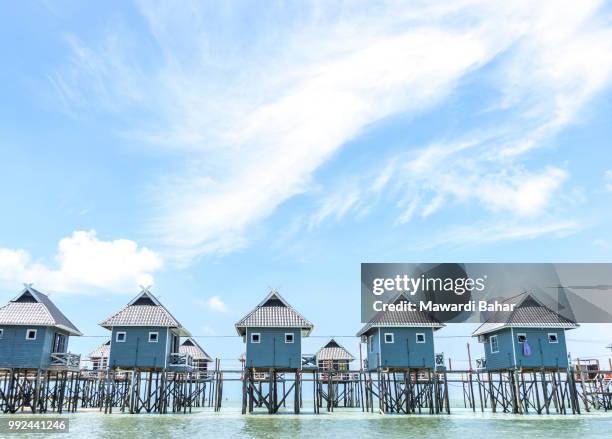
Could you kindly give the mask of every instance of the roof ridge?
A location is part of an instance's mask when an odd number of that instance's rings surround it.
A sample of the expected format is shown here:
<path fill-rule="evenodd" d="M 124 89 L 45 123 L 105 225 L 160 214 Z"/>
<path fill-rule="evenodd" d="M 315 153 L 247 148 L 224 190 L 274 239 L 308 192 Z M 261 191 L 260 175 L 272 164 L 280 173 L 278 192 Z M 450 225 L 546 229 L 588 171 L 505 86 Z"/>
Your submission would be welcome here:
<path fill-rule="evenodd" d="M 142 288 L 140 292 L 126 305 L 128 306 L 132 306 L 136 301 L 145 296 L 146 296 L 157 306 L 162 306 L 161 303 L 157 297 L 150 291 L 149 287 L 145 288 Z"/>
<path fill-rule="evenodd" d="M 241 327 L 241 322 L 243 322 L 261 307 L 257 306 L 252 310 L 250 311 L 242 318 L 236 323 L 235 322 L 235 326 L 237 329 L 240 325 Z"/>
<path fill-rule="evenodd" d="M 9 301 L 17 304 L 17 300 L 22 297 L 25 293 L 30 293 L 30 295 L 34 298 L 37 303 L 40 303 L 41 301 L 39 297 L 37 297 L 38 294 L 43 295 L 45 295 L 32 287 L 31 288 L 31 284 L 24 284 L 24 289 Z"/>
<path fill-rule="evenodd" d="M 304 320 L 308 324 L 314 327 L 314 325 L 298 311 L 284 299 L 277 290 L 271 290 L 265 298 L 257 305 L 250 311 L 245 315 L 234 325 L 237 329 L 245 320 L 257 311 L 262 308 L 264 308 L 264 304 L 273 296 L 276 296 L 283 304 L 284 302 L 285 307 L 275 306 L 267 306 L 267 308 L 286 308 L 297 314 L 297 316 Z"/>
<path fill-rule="evenodd" d="M 108 317 L 99 323 L 99 326 L 104 326 L 105 322 L 109 321 L 110 320 L 118 315 L 126 309 L 127 309 L 129 305 L 125 305 L 118 311 Z"/>
<path fill-rule="evenodd" d="M 265 303 L 266 303 L 274 296 L 280 301 L 288 308 L 292 308 L 292 307 L 277 290 L 273 289 L 271 289 L 267 296 L 255 307 L 263 307 Z"/>
<path fill-rule="evenodd" d="M 212 357 L 202 348 L 192 336 L 188 336 L 180 345 L 180 348 L 184 346 L 198 349 L 202 353 L 204 357 L 210 361 L 212 361 Z M 193 345 L 189 346 L 184 343 L 191 340 L 192 344 Z"/>
<path fill-rule="evenodd" d="M 328 342 L 317 351 L 317 353 L 323 350 L 324 349 L 335 349 L 339 348 L 345 351 L 351 355 L 352 357 L 352 354 L 345 347 L 335 340 L 336 339 L 332 337 Z M 328 347 L 329 343 L 333 342 L 336 343 L 337 346 Z"/>
<path fill-rule="evenodd" d="M 164 312 L 170 319 L 174 321 L 177 327 L 183 327 L 174 316 L 162 305 L 156 305 L 152 307 L 148 305 L 126 305 L 120 310 L 99 324 L 102 325 L 106 322 L 116 317 L 123 312 L 124 312 L 131 308 L 140 307 L 145 307 L 156 308 Z"/>
<path fill-rule="evenodd" d="M 59 323 L 52 314 L 46 304 L 39 302 L 39 304 L 41 304 L 47 314 L 50 318 L 52 322 L 56 325 L 60 324 Z"/>
<path fill-rule="evenodd" d="M 294 311 L 298 316 L 304 320 L 310 325 L 314 327 L 313 323 L 307 319 L 298 311 L 295 308 L 291 307 L 289 308 Z"/>
<path fill-rule="evenodd" d="M 109 326 L 109 321 L 118 317 L 122 313 L 131 308 L 140 307 L 149 307 L 158 309 L 165 313 L 166 317 L 173 322 L 173 326 L 169 327 L 184 328 L 180 322 L 174 316 L 148 288 L 143 288 L 130 302 L 115 313 L 111 315 L 98 324 L 100 326 L 105 327 Z M 139 305 L 133 304 L 139 299 L 144 296 L 145 295 L 151 299 L 154 305 Z"/>
<path fill-rule="evenodd" d="M 502 301 L 502 303 L 506 303 L 521 296 L 521 295 L 525 295 L 515 306 L 509 314 L 507 320 L 509 320 L 512 318 L 518 307 L 525 299 L 529 294 L 526 290 L 523 292 L 507 298 Z M 478 331 L 484 324 L 488 323 L 498 315 L 505 311 L 498 310 L 492 314 L 478 327 L 474 333 Z"/>

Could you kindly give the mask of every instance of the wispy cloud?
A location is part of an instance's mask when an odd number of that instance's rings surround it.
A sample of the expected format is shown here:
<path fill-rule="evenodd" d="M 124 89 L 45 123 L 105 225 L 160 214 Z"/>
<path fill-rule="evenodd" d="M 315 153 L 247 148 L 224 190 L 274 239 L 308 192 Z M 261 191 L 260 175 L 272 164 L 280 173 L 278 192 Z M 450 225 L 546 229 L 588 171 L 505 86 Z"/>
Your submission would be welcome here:
<path fill-rule="evenodd" d="M 537 215 L 567 177 L 567 171 L 553 165 L 530 171 L 519 162 L 520 157 L 573 121 L 581 107 L 608 83 L 612 66 L 612 32 L 595 17 L 601 2 L 519 2 L 492 5 L 488 2 L 463 1 L 441 6 L 417 2 L 404 7 L 383 2 L 352 7 L 321 4 L 289 14 L 281 5 L 264 15 L 228 8 L 223 15 L 191 3 L 180 9 L 161 4 L 140 4 L 140 9 L 149 26 L 150 62 L 135 49 L 139 38 L 124 28 L 114 29 L 99 42 L 87 43 L 71 35 L 72 57 L 68 65 L 50 77 L 67 105 L 112 113 L 118 109 L 129 116 L 133 128 L 124 133 L 152 145 L 183 154 L 190 165 L 156 185 L 160 197 L 154 201 L 159 213 L 150 226 L 170 254 L 185 259 L 203 252 L 230 252 L 246 244 L 248 227 L 270 215 L 281 203 L 311 188 L 316 171 L 347 143 L 378 121 L 397 114 L 413 114 L 429 110 L 449 96 L 465 76 L 496 60 L 498 68 L 491 68 L 491 83 L 502 97 L 497 107 L 477 110 L 497 112 L 504 122 L 494 121 L 497 144 L 482 142 L 462 147 L 479 149 L 483 160 L 464 160 L 453 174 L 421 179 L 424 186 L 417 195 L 423 208 L 418 210 L 414 196 L 397 202 L 404 207 L 402 222 L 417 214 L 431 216 L 444 207 L 446 200 L 475 200 L 488 210 L 504 210 L 512 202 L 519 216 Z M 330 218 L 338 219 L 363 206 L 361 189 L 352 189 L 323 205 L 306 225 L 312 228 Z M 411 166 L 423 176 L 431 158 L 455 153 L 444 148 L 423 150 L 420 163 L 413 159 Z M 243 25 L 242 13 L 251 17 L 244 39 L 230 39 L 226 30 Z M 390 187 L 400 175 L 390 173 L 377 179 L 378 187 Z"/>
<path fill-rule="evenodd" d="M 154 285 L 153 274 L 163 266 L 162 257 L 145 247 L 139 247 L 136 242 L 125 239 L 108 241 L 100 240 L 93 231 L 76 231 L 70 236 L 59 241 L 54 267 L 33 259 L 27 251 L 20 249 L 0 248 L 0 282 L 11 289 L 22 283 L 33 283 L 42 290 L 63 293 L 73 293 L 88 294 L 103 291 L 118 293 L 134 292 L 141 285 Z"/>
<path fill-rule="evenodd" d="M 518 240 L 527 240 L 537 238 L 541 236 L 550 236 L 554 238 L 561 238 L 574 234 L 584 226 L 572 220 L 561 221 L 545 220 L 540 221 L 523 223 L 509 222 L 495 224 L 479 223 L 474 225 L 455 227 L 431 237 L 424 238 L 414 246 L 418 249 L 424 250 L 442 246 L 447 247 L 473 247 L 498 242 Z"/>
<path fill-rule="evenodd" d="M 533 163 L 529 153 L 535 149 L 549 146 L 559 131 L 579 119 L 580 112 L 593 96 L 607 87 L 612 76 L 612 60 L 604 54 L 612 52 L 612 31 L 596 14 L 601 2 L 585 2 L 576 9 L 567 5 L 560 8 L 558 3 L 541 2 L 530 18 L 522 16 L 520 6 L 509 15 L 509 22 L 500 26 L 517 25 L 517 38 L 509 48 L 496 57 L 495 67 L 490 69 L 485 78 L 495 84 L 501 96 L 493 106 L 485 104 L 478 130 L 459 130 L 460 140 L 447 141 L 434 138 L 427 146 L 396 154 L 390 159 L 380 160 L 374 167 L 385 168 L 379 175 L 368 175 L 359 182 L 347 188 L 338 188 L 320 204 L 319 210 L 313 217 L 325 211 L 325 217 L 344 216 L 350 212 L 363 211 L 368 204 L 377 201 L 381 182 L 399 210 L 397 223 L 408 224 L 416 215 L 425 218 L 443 210 L 449 204 L 459 203 L 473 207 L 477 205 L 485 212 L 518 218 L 523 224 L 522 230 L 540 231 L 547 235 L 548 227 L 542 227 L 540 216 L 550 209 L 558 210 L 572 196 L 561 191 L 571 172 L 566 165 Z M 331 209 L 328 200 L 351 200 L 350 206 L 335 202 Z M 530 219 L 533 227 L 529 227 L 524 218 Z M 523 235 L 519 233 L 514 235 L 518 240 Z M 489 223 L 500 221 L 494 218 Z"/>
<path fill-rule="evenodd" d="M 485 156 L 491 142 L 481 140 L 446 144 L 435 143 L 419 150 L 398 154 L 388 160 L 380 175 L 370 175 L 354 183 L 349 189 L 339 188 L 322 200 L 319 208 L 312 216 L 310 226 L 321 224 L 323 219 L 331 217 L 342 218 L 348 213 L 363 212 L 368 204 L 379 202 L 381 192 L 386 192 L 385 202 L 393 201 L 398 211 L 397 224 L 407 224 L 416 216 L 427 218 L 443 208 L 448 203 L 479 205 L 484 212 L 522 218 L 536 217 L 550 207 L 554 194 L 560 190 L 568 175 L 566 170 L 553 166 L 531 171 L 514 162 L 492 160 Z"/>

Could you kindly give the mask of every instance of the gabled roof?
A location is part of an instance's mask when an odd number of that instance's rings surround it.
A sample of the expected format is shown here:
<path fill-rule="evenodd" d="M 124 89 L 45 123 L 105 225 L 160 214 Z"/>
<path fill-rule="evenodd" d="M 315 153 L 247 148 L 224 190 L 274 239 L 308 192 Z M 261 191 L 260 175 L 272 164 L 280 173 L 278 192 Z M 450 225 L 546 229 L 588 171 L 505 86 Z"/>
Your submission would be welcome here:
<path fill-rule="evenodd" d="M 190 337 L 183 341 L 179 348 L 179 352 L 188 354 L 195 360 L 200 360 L 208 362 L 212 362 L 212 359 L 201 347 L 194 339 Z"/>
<path fill-rule="evenodd" d="M 372 319 L 357 333 L 357 336 L 366 335 L 372 328 L 379 327 L 430 327 L 436 330 L 446 326 L 421 310 L 417 309 L 413 311 L 404 310 L 400 311 L 391 311 L 387 310 L 376 313 Z M 403 301 L 410 302 L 410 299 L 403 293 L 399 293 L 391 303 L 397 304 Z"/>
<path fill-rule="evenodd" d="M 481 335 L 509 327 L 559 328 L 562 329 L 572 329 L 578 327 L 579 325 L 555 312 L 536 299 L 532 294 L 526 292 L 503 301 L 504 304 L 514 304 L 514 311 L 499 311 L 493 314 L 489 319 L 473 332 L 473 336 Z"/>
<path fill-rule="evenodd" d="M 96 358 L 108 358 L 110 353 L 110 346 L 111 342 L 110 339 L 109 339 L 99 346 L 87 356 L 91 359 Z"/>
<path fill-rule="evenodd" d="M 297 328 L 301 328 L 305 337 L 309 335 L 313 328 L 313 324 L 307 320 L 286 302 L 286 301 L 277 291 L 272 290 L 260 304 L 235 324 L 236 329 L 239 335 L 244 335 L 248 327 L 264 327 Z"/>
<path fill-rule="evenodd" d="M 179 335 L 186 336 L 191 335 L 172 315 L 147 288 L 143 288 L 139 294 L 123 308 L 99 324 L 107 329 L 117 326 L 156 327 L 166 327 L 179 329 Z"/>
<path fill-rule="evenodd" d="M 38 291 L 27 284 L 23 291 L 7 304 L 0 308 L 0 325 L 16 325 L 20 326 L 35 325 L 53 327 L 66 331 L 71 335 L 83 335 L 55 305 L 48 296 Z"/>
<path fill-rule="evenodd" d="M 328 341 L 328 343 L 321 348 L 316 354 L 317 361 L 322 360 L 348 360 L 349 362 L 354 360 L 354 358 L 347 349 L 346 349 L 338 343 L 333 338 Z"/>

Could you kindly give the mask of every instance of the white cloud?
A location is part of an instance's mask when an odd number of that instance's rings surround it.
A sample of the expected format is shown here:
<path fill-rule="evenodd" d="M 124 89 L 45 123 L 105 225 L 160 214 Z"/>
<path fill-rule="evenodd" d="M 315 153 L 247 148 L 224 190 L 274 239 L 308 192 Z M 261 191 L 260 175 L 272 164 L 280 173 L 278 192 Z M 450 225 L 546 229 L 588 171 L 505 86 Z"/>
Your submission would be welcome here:
<path fill-rule="evenodd" d="M 211 296 L 206 302 L 207 307 L 211 310 L 215 312 L 220 312 L 224 313 L 228 311 L 228 309 L 226 305 L 219 296 Z"/>
<path fill-rule="evenodd" d="M 536 174 L 532 174 L 524 172 L 516 172 L 512 175 L 502 174 L 485 176 L 471 187 L 473 194 L 489 209 L 499 211 L 510 211 L 520 216 L 529 216 L 539 213 L 548 205 L 552 195 L 560 187 L 568 175 L 565 171 L 558 168 L 550 167 Z"/>
<path fill-rule="evenodd" d="M 463 171 L 441 176 L 439 183 L 426 178 L 423 217 L 443 209 L 445 200 L 476 200 L 490 210 L 510 210 L 510 203 L 520 216 L 537 215 L 566 178 L 566 172 L 554 166 L 531 172 L 513 162 L 570 123 L 584 104 L 608 83 L 612 67 L 610 30 L 596 18 L 600 1 L 570 2 L 561 6 L 557 0 L 537 3 L 527 1 L 495 3 L 466 0 L 434 7 L 426 2 L 412 2 L 406 7 L 387 2 L 354 6 L 320 5 L 289 16 L 282 7 L 265 16 L 250 14 L 252 27 L 243 41 L 226 40 L 210 29 L 241 27 L 241 12 L 229 7 L 222 16 L 191 4 L 180 9 L 161 4 L 140 4 L 152 36 L 154 61 L 144 59 L 136 49 L 139 37 L 123 27 L 111 32 L 100 43 L 88 44 L 71 36 L 72 57 L 68 66 L 50 77 L 66 105 L 108 112 L 138 110 L 129 135 L 153 145 L 185 155 L 188 167 L 156 184 L 159 212 L 150 228 L 175 257 L 189 258 L 200 253 L 231 251 L 245 245 L 247 228 L 271 214 L 281 203 L 311 188 L 315 172 L 347 143 L 374 123 L 390 116 L 428 111 L 452 92 L 466 75 L 494 61 L 499 61 L 490 74 L 491 85 L 504 97 L 498 107 L 504 121 L 495 123 L 497 145 L 479 148 L 483 160 L 463 160 Z M 306 225 L 312 227 L 329 218 L 342 219 L 348 212 L 364 207 L 356 195 L 373 192 L 350 189 L 333 204 L 324 205 Z M 449 151 L 433 149 L 411 168 L 423 176 L 431 161 Z M 402 222 L 417 213 L 409 198 Z M 379 187 L 394 183 L 381 178 Z M 283 19 L 267 20 L 278 13 Z"/>
<path fill-rule="evenodd" d="M 138 285 L 154 285 L 153 274 L 163 266 L 162 259 L 154 252 L 144 247 L 139 247 L 136 242 L 125 239 L 106 241 L 98 239 L 95 231 L 76 231 L 70 236 L 60 240 L 55 258 L 56 269 L 33 259 L 29 253 L 21 249 L 0 248 L 0 282 L 14 288 L 22 283 L 32 283 L 43 291 L 50 291 L 62 293 L 90 293 L 100 290 L 120 293 L 137 291 Z"/>

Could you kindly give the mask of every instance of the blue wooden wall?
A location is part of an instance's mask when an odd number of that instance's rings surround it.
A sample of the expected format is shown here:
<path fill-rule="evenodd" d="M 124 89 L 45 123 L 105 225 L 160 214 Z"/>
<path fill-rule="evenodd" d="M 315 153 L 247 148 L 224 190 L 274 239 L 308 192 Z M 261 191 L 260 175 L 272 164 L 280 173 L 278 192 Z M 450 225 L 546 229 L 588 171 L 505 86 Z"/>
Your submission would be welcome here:
<path fill-rule="evenodd" d="M 301 369 L 301 332 L 299 328 L 247 328 L 246 335 L 246 367 L 263 368 L 278 368 Z M 260 343 L 251 343 L 251 333 L 261 333 Z M 294 343 L 285 343 L 285 333 L 294 333 Z"/>
<path fill-rule="evenodd" d="M 507 328 L 492 334 L 487 334 L 486 341 L 484 345 L 487 364 L 487 369 L 492 370 L 518 367 L 527 368 L 567 369 L 568 365 L 565 331 L 561 329 L 531 328 Z M 527 335 L 527 341 L 531 349 L 531 355 L 524 355 L 524 345 L 518 341 L 518 333 Z M 490 335 L 498 335 L 499 353 L 491 353 Z M 548 343 L 548 333 L 557 333 L 558 343 Z"/>
<path fill-rule="evenodd" d="M 485 341 L 484 346 L 486 362 L 486 366 L 488 370 L 506 369 L 514 367 L 514 362 L 511 331 L 509 330 L 497 331 L 496 333 L 488 334 Z M 499 353 L 492 353 L 490 341 L 490 335 L 497 335 Z"/>
<path fill-rule="evenodd" d="M 112 332 L 109 362 L 109 367 L 129 369 L 134 368 L 153 368 L 160 369 L 168 367 L 171 344 L 172 330 L 165 327 L 113 327 Z M 116 342 L 116 336 L 117 332 L 126 332 L 126 342 Z M 149 332 L 158 332 L 158 342 L 149 342 Z"/>
<path fill-rule="evenodd" d="M 374 328 L 371 332 L 372 338 L 368 338 L 367 348 L 368 370 L 374 370 L 379 366 L 385 368 L 389 367 L 396 368 L 434 368 L 434 349 L 433 328 L 426 328 L 390 327 L 386 328 Z M 394 343 L 385 343 L 384 336 L 385 333 L 392 333 L 394 336 Z M 425 343 L 416 343 L 416 333 L 425 333 Z M 374 345 L 370 345 L 373 341 Z"/>
<path fill-rule="evenodd" d="M 375 370 L 380 364 L 380 351 L 379 334 L 378 330 L 374 330 L 369 333 L 367 340 L 366 346 L 367 352 L 366 358 L 367 364 L 367 370 Z"/>
<path fill-rule="evenodd" d="M 16 368 L 45 369 L 49 367 L 51 350 L 52 351 L 54 335 L 56 332 L 66 334 L 66 332 L 49 327 L 41 326 L 0 326 L 3 330 L 3 334 L 0 340 L 0 368 Z M 26 340 L 26 334 L 29 329 L 37 329 L 37 335 L 35 340 Z M 67 349 L 69 337 L 66 343 L 66 349 Z"/>

